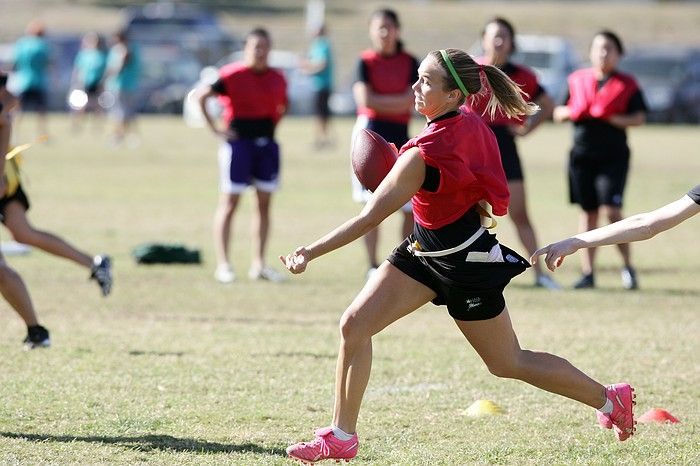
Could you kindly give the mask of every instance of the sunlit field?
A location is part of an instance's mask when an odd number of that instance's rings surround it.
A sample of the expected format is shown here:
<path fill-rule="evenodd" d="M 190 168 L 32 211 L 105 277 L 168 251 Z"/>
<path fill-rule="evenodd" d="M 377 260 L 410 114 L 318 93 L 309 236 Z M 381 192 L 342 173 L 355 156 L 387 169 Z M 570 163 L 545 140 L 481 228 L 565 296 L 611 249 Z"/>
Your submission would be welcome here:
<path fill-rule="evenodd" d="M 206 130 L 188 128 L 177 118 L 140 118 L 140 142 L 116 149 L 108 146 L 106 129 L 72 134 L 67 116 L 51 115 L 51 140 L 25 153 L 26 184 L 32 205 L 29 216 L 36 226 L 54 231 L 91 253 L 108 252 L 115 258 L 115 288 L 105 300 L 80 267 L 36 250 L 27 255 L 6 257 L 26 280 L 43 323 L 52 331 L 53 348 L 23 352 L 24 325 L 4 301 L 1 305 L 0 464 L 127 464 L 254 465 L 287 464 L 283 450 L 290 442 L 311 438 L 312 428 L 329 423 L 339 316 L 363 283 L 366 270 L 365 250 L 359 242 L 313 262 L 307 273 L 280 284 L 248 281 L 250 195 L 237 215 L 233 248 L 234 265 L 241 279 L 228 286 L 214 282 L 210 224 L 217 195 L 216 142 Z M 428 305 L 375 337 L 375 364 L 360 419 L 360 454 L 353 464 L 697 464 L 700 460 L 697 433 L 699 424 L 698 319 L 700 256 L 697 218 L 676 229 L 632 248 L 641 288 L 635 292 L 623 291 L 619 276 L 620 261 L 614 247 L 599 250 L 598 290 L 574 292 L 569 287 L 578 275 L 578 257 L 571 257 L 555 276 L 568 290 L 556 293 L 533 288 L 531 271 L 517 278 L 505 291 L 521 346 L 558 353 L 604 383 L 627 380 L 637 388 L 638 415 L 655 406 L 667 409 L 682 421 L 675 425 L 639 424 L 637 436 L 619 444 L 611 432 L 598 429 L 592 409 L 517 382 L 492 377 L 442 308 Z M 311 150 L 312 120 L 289 118 L 280 126 L 279 137 L 283 150 L 283 186 L 275 201 L 268 260 L 312 240 L 359 210 L 350 200 L 348 146 L 352 120 L 334 120 L 337 145 L 324 153 Z M 647 210 L 678 198 L 698 182 L 698 127 L 649 126 L 630 131 L 634 159 L 626 203 L 627 213 Z M 531 211 L 542 244 L 575 232 L 577 210 L 566 201 L 565 162 L 570 140 L 570 127 L 547 125 L 521 143 Z M 202 265 L 136 266 L 130 251 L 142 242 L 180 243 L 202 250 Z M 491 399 L 505 409 L 505 415 L 473 419 L 465 411 L 476 399 Z M 398 240 L 398 218 L 389 218 L 382 229 L 382 250 L 387 254 Z M 32 141 L 35 127 L 32 116 L 20 120 L 15 142 Z M 503 242 L 521 250 L 507 219 L 501 220 L 498 233 Z"/>

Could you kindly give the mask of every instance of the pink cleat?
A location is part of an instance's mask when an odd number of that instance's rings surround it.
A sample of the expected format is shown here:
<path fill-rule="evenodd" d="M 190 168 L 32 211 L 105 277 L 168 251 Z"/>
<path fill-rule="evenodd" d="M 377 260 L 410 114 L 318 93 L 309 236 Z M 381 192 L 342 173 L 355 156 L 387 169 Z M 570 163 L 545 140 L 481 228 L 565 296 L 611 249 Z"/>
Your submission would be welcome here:
<path fill-rule="evenodd" d="M 629 384 L 623 383 L 617 384 L 606 386 L 606 396 L 613 404 L 613 411 L 609 414 L 605 414 L 598 411 L 596 413 L 599 425 L 603 428 L 609 429 L 614 428 L 616 436 L 619 441 L 623 441 L 634 434 L 635 424 L 633 413 L 633 406 L 637 403 L 633 400 L 635 399 L 634 390 Z"/>
<path fill-rule="evenodd" d="M 302 442 L 289 446 L 286 450 L 287 454 L 292 458 L 300 461 L 304 464 L 313 464 L 317 461 L 328 459 L 348 461 L 356 456 L 359 444 L 357 435 L 355 433 L 350 440 L 344 441 L 337 438 L 333 433 L 331 427 L 326 427 L 315 431 L 315 439 L 310 443 Z"/>

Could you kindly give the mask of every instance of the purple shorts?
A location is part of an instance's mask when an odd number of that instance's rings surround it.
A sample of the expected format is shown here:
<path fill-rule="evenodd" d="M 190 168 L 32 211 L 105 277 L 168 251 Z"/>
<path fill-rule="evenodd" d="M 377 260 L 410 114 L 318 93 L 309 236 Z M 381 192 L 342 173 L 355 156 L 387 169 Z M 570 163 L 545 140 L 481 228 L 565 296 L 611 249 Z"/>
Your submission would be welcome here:
<path fill-rule="evenodd" d="M 256 139 L 241 139 L 229 141 L 221 145 L 218 153 L 220 173 L 220 189 L 221 193 L 236 194 L 242 193 L 251 185 L 260 191 L 269 192 L 276 191 L 279 185 L 279 176 L 280 160 L 278 144 L 272 138 L 258 138 Z"/>

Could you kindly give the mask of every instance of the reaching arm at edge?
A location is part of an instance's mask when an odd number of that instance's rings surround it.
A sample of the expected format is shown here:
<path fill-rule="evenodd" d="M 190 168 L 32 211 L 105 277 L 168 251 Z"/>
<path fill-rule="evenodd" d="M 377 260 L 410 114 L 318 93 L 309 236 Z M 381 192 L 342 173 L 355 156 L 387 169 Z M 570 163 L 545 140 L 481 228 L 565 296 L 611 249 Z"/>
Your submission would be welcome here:
<path fill-rule="evenodd" d="M 425 177 L 425 164 L 417 148 L 413 148 L 402 155 L 377 189 L 369 201 L 358 215 L 350 219 L 330 232 L 307 246 L 298 248 L 292 253 L 279 258 L 292 273 L 300 273 L 304 271 L 309 261 L 340 248 L 359 238 L 380 224 L 383 220 L 403 206 L 421 187 Z"/>
<path fill-rule="evenodd" d="M 688 195 L 653 211 L 634 215 L 625 219 L 603 227 L 588 231 L 538 249 L 530 258 L 530 262 L 534 264 L 539 256 L 544 255 L 547 266 L 552 271 L 563 263 L 564 258 L 580 249 L 622 243 L 626 243 L 648 239 L 679 224 L 700 212 L 700 205 L 694 202 Z"/>

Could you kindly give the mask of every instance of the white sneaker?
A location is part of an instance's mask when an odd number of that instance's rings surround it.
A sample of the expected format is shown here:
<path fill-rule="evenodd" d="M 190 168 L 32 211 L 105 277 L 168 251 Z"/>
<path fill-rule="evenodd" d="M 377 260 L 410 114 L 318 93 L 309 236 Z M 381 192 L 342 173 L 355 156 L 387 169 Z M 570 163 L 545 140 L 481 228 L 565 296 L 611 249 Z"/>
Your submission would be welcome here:
<path fill-rule="evenodd" d="M 631 267 L 624 267 L 621 272 L 621 277 L 624 288 L 628 290 L 635 290 L 639 287 L 636 275 L 635 269 Z"/>
<path fill-rule="evenodd" d="M 366 276 L 366 281 L 369 281 L 377 272 L 378 268 L 376 267 L 372 267 L 367 271 Z"/>
<path fill-rule="evenodd" d="M 541 274 L 536 277 L 535 286 L 544 288 L 550 290 L 554 291 L 558 291 L 562 289 L 560 285 L 552 278 L 548 275 L 544 274 Z"/>
<path fill-rule="evenodd" d="M 266 280 L 272 282 L 282 282 L 287 280 L 287 277 L 275 270 L 267 266 L 260 269 L 250 269 L 248 275 L 251 280 Z"/>
<path fill-rule="evenodd" d="M 229 264 L 219 264 L 216 269 L 214 276 L 217 281 L 224 284 L 232 283 L 235 279 L 235 274 L 233 270 Z"/>

